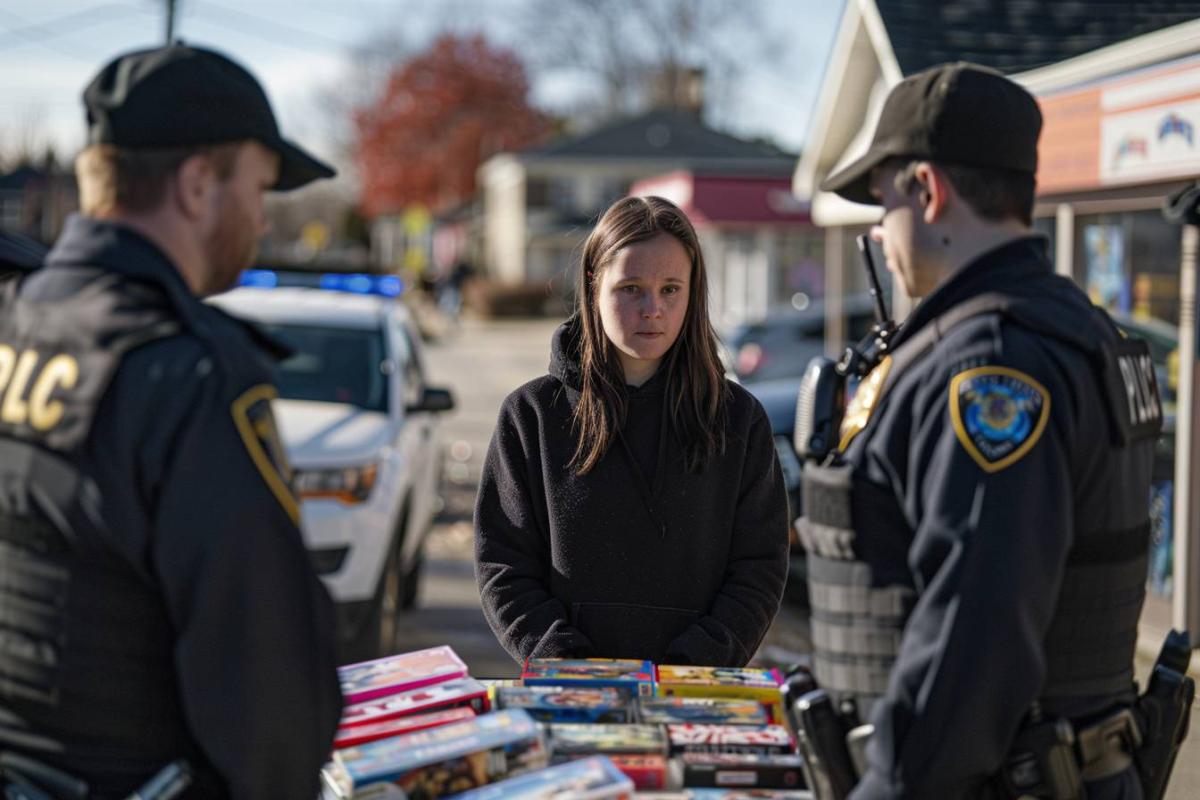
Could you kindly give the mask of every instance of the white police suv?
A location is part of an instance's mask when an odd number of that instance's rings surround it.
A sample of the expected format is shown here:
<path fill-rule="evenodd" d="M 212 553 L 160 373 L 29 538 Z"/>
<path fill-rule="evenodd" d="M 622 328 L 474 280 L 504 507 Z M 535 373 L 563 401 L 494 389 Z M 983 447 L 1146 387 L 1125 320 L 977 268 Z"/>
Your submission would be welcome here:
<path fill-rule="evenodd" d="M 251 271 L 244 274 L 241 286 L 210 301 L 232 315 L 252 322 L 295 352 L 279 366 L 279 397 L 272 406 L 294 473 L 292 486 L 301 502 L 303 532 L 315 567 L 337 603 L 344 658 L 350 660 L 394 652 L 397 611 L 414 605 L 422 566 L 422 543 L 440 506 L 441 452 L 438 415 L 454 407 L 451 392 L 426 385 L 418 336 L 407 309 L 396 299 L 401 287 L 395 276 L 355 275 L 312 275 Z"/>

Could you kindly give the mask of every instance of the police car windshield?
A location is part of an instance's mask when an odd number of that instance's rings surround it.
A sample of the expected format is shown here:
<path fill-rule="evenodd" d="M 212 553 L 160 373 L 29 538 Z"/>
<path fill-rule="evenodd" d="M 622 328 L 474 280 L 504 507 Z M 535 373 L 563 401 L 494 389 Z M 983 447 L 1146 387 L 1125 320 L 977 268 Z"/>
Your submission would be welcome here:
<path fill-rule="evenodd" d="M 271 335 L 293 349 L 295 354 L 281 363 L 279 374 L 279 395 L 284 399 L 341 403 L 349 404 L 366 410 L 386 412 L 388 399 L 387 378 L 382 368 L 385 354 L 382 332 L 377 329 L 361 329 L 285 324 L 267 324 L 261 326 Z"/>

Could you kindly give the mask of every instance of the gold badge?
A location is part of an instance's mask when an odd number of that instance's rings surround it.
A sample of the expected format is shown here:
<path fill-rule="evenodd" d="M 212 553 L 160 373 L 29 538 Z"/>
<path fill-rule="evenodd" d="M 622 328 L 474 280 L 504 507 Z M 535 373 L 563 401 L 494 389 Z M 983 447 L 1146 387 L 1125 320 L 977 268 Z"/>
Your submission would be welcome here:
<path fill-rule="evenodd" d="M 880 398 L 883 386 L 892 366 L 892 357 L 887 356 L 860 382 L 848 407 L 841 425 L 839 449 L 844 452 L 855 436 L 865 428 Z"/>

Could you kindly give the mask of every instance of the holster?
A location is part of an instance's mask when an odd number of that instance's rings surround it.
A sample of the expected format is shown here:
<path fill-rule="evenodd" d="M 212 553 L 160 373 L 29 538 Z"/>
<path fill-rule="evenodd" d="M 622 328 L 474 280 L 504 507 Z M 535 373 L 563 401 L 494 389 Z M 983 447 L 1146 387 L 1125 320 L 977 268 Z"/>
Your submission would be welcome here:
<path fill-rule="evenodd" d="M 1190 643 L 1186 634 L 1173 630 L 1168 635 L 1153 669 L 1145 692 L 1137 699 L 1135 707 L 1144 733 L 1144 742 L 1134 757 L 1146 800 L 1160 800 L 1163 796 L 1177 755 L 1188 733 L 1191 706 L 1195 696 L 1194 680 L 1186 674 L 1191 654 Z"/>
<path fill-rule="evenodd" d="M 1124 707 L 1091 724 L 1075 726 L 1065 719 L 1040 719 L 1038 714 L 1019 732 L 1000 777 L 1005 794 L 1011 797 L 1033 797 L 1051 800 L 1079 800 L 1084 797 L 1084 783 L 1105 779 L 1129 769 L 1143 741 L 1142 729 L 1133 711 Z"/>

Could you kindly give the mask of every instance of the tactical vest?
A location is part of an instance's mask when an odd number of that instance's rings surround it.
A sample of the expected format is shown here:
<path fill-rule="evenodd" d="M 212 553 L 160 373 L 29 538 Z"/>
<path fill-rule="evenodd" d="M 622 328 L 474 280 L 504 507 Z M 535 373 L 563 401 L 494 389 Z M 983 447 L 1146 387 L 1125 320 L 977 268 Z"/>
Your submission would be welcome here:
<path fill-rule="evenodd" d="M 12 747 L 34 754 L 59 752 L 71 741 L 76 765 L 91 763 L 110 770 L 119 755 L 154 754 L 176 747 L 186 734 L 174 679 L 173 629 L 148 565 L 131 565 L 108 546 L 99 488 L 79 466 L 94 417 L 124 354 L 143 344 L 180 330 L 163 295 L 151 286 L 103 274 L 71 298 L 44 305 L 20 298 L 15 283 L 0 290 L 0 748 Z"/>
<path fill-rule="evenodd" d="M 805 464 L 802 489 L 804 515 L 797 525 L 806 549 L 815 673 L 819 684 L 840 698 L 855 698 L 865 718 L 875 700 L 885 693 L 907 619 L 917 599 L 914 589 L 904 584 L 888 585 L 875 576 L 871 565 L 855 557 L 855 538 L 869 531 L 856 529 L 855 511 L 896 506 L 883 489 L 855 479 L 851 468 L 836 455 L 823 465 Z M 1045 642 L 1047 669 L 1043 698 L 1100 696 L 1128 691 L 1133 681 L 1132 662 L 1145 586 L 1150 525 L 1148 519 L 1134 530 L 1075 531 L 1054 614 Z M 1113 447 L 1144 446 L 1160 434 L 1162 415 L 1147 344 L 1130 338 L 1111 344 L 1098 343 L 1051 311 L 1047 298 L 988 293 L 961 304 L 933 320 L 892 354 L 892 363 L 879 393 L 882 398 L 908 366 L 920 359 L 952 328 L 971 317 L 996 313 L 1033 332 L 1057 339 L 1087 354 L 1105 384 Z"/>

